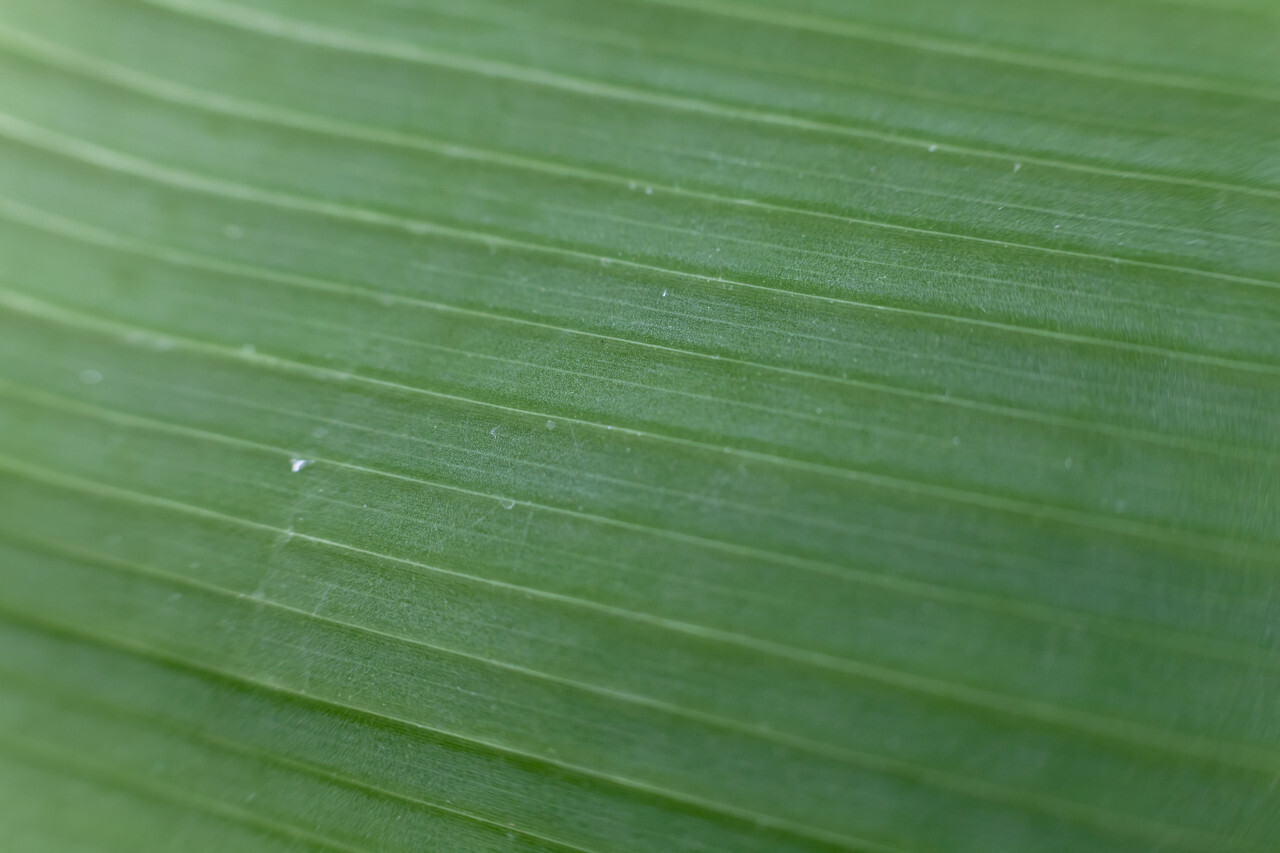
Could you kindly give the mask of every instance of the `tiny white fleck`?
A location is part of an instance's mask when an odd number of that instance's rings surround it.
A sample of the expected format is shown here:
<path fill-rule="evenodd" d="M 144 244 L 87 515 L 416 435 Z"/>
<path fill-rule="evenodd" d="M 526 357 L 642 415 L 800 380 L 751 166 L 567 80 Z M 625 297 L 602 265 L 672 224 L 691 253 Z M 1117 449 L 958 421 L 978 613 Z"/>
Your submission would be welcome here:
<path fill-rule="evenodd" d="M 553 430 L 557 427 L 553 420 L 547 420 L 546 425 L 547 430 Z"/>
<path fill-rule="evenodd" d="M 1073 461 L 1071 457 L 1066 457 L 1064 461 L 1064 468 L 1069 469 L 1072 467 Z"/>
<path fill-rule="evenodd" d="M 1014 172 L 1018 172 L 1022 168 L 1022 164 L 1020 163 L 1015 163 L 1013 166 L 1013 170 Z"/>
<path fill-rule="evenodd" d="M 939 147 L 935 144 L 931 144 L 928 148 L 929 153 L 930 152 L 936 152 L 937 148 Z"/>
<path fill-rule="evenodd" d="M 290 463 L 291 471 L 295 473 L 299 472 L 304 467 L 310 463 L 310 459 L 296 458 L 291 458 Z"/>
<path fill-rule="evenodd" d="M 960 443 L 960 438 L 957 434 L 957 436 L 953 436 L 952 440 L 952 444 L 957 447 Z"/>
<path fill-rule="evenodd" d="M 668 291 L 664 289 L 661 294 L 664 298 L 668 296 Z"/>
<path fill-rule="evenodd" d="M 98 371 L 91 369 L 85 369 L 79 373 L 79 379 L 83 384 L 90 385 L 95 385 L 99 383 L 103 380 L 103 375 Z"/>
<path fill-rule="evenodd" d="M 515 505 L 515 500 L 507 498 L 503 498 L 499 500 L 502 508 L 508 510 L 512 509 Z"/>
<path fill-rule="evenodd" d="M 243 238 L 245 232 L 243 228 L 234 224 L 226 224 L 223 229 L 223 233 L 226 238 L 232 240 L 238 240 Z"/>
<path fill-rule="evenodd" d="M 496 438 L 497 436 L 497 427 L 495 427 L 490 430 L 490 434 L 491 436 Z"/>
<path fill-rule="evenodd" d="M 816 410 L 815 410 L 817 414 L 822 414 L 823 412 L 823 408 L 821 407 L 816 407 Z"/>
<path fill-rule="evenodd" d="M 637 189 L 638 185 L 636 181 L 629 181 L 629 189 L 633 190 Z"/>
<path fill-rule="evenodd" d="M 251 344 L 243 344 L 240 349 L 241 354 L 245 356 L 253 356 L 256 352 L 256 347 Z"/>
<path fill-rule="evenodd" d="M 653 193 L 653 188 L 650 186 L 646 186 L 645 189 L 645 194 L 648 195 L 652 195 Z"/>

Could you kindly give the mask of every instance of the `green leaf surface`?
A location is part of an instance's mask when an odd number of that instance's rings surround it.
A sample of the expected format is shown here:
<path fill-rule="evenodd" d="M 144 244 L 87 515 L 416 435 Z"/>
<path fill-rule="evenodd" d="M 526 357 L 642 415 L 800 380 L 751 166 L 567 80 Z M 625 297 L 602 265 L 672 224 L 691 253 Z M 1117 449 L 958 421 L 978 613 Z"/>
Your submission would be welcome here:
<path fill-rule="evenodd" d="M 1270 0 L 909 0 L 0 0 L 0 848 L 7 850 L 651 851 L 937 853 L 1276 850 L 1280 831 L 1280 9 Z"/>

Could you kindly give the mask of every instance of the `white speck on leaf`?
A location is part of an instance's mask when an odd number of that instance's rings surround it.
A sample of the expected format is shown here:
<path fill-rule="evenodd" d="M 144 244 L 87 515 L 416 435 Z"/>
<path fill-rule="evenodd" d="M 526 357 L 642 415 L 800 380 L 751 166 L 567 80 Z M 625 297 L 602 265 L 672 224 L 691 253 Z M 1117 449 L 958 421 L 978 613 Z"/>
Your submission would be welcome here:
<path fill-rule="evenodd" d="M 298 472 L 307 465 L 310 464 L 310 460 L 295 457 L 290 459 L 290 467 L 293 474 Z"/>
<path fill-rule="evenodd" d="M 928 148 L 929 153 L 930 152 L 936 152 L 938 148 L 939 147 L 935 144 L 931 144 Z"/>
<path fill-rule="evenodd" d="M 497 438 L 497 427 L 495 427 L 490 430 L 490 435 L 495 438 Z"/>
<path fill-rule="evenodd" d="M 546 423 L 546 428 L 549 430 L 554 430 L 556 427 L 555 421 L 549 420 Z"/>
<path fill-rule="evenodd" d="M 664 298 L 668 296 L 668 291 L 664 289 L 661 294 Z"/>
<path fill-rule="evenodd" d="M 645 194 L 648 195 L 652 195 L 653 193 L 653 188 L 650 186 L 646 186 L 645 189 Z"/>
<path fill-rule="evenodd" d="M 90 385 L 95 385 L 100 383 L 103 379 L 103 375 L 98 371 L 91 369 L 85 369 L 80 372 L 79 379 L 83 384 Z"/>
<path fill-rule="evenodd" d="M 514 508 L 515 504 L 514 499 L 503 498 L 499 501 L 503 509 L 508 510 Z"/>
<path fill-rule="evenodd" d="M 223 233 L 226 238 L 232 240 L 238 240 L 242 239 L 245 233 L 243 228 L 234 224 L 226 224 L 223 229 Z"/>

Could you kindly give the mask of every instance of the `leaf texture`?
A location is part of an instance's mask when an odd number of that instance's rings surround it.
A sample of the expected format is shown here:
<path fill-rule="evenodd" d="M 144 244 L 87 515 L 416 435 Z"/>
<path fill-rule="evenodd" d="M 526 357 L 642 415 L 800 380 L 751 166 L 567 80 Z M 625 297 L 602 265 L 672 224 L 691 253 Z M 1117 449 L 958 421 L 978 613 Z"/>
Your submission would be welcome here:
<path fill-rule="evenodd" d="M 0 841 L 10 850 L 1017 851 L 1256 851 L 1280 844 L 1280 95 L 1280 13 L 1271 2 L 722 0 L 0 0 Z"/>

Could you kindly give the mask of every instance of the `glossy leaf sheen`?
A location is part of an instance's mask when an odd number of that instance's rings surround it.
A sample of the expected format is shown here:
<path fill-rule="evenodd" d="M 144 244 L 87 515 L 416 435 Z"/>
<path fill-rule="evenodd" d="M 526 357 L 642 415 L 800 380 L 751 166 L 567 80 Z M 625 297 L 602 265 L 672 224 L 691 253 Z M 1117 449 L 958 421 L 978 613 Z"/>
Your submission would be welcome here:
<path fill-rule="evenodd" d="M 8 850 L 1027 851 L 1259 851 L 1280 841 L 1280 51 L 1280 16 L 1272 2 L 715 0 L 0 0 L 0 846 Z"/>

